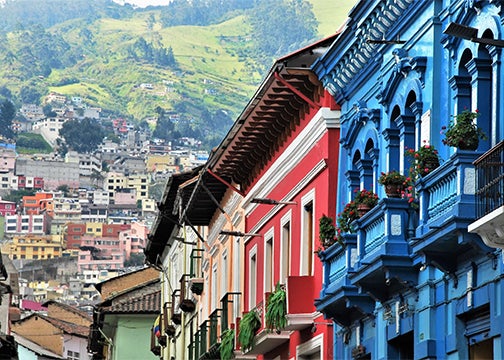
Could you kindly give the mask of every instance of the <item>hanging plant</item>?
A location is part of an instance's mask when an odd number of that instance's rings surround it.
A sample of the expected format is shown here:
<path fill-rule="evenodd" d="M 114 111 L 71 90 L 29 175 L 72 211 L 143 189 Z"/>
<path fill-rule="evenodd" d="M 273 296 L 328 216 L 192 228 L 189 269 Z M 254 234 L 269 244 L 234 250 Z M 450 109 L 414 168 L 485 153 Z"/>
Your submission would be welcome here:
<path fill-rule="evenodd" d="M 261 325 L 261 320 L 256 310 L 252 310 L 247 313 L 243 315 L 239 325 L 239 332 L 238 339 L 243 349 L 248 349 L 252 347 L 254 343 L 255 334 L 259 329 Z"/>
<path fill-rule="evenodd" d="M 287 320 L 286 315 L 287 315 L 286 292 L 284 287 L 277 283 L 274 291 L 269 295 L 266 307 L 266 312 L 265 317 L 266 327 L 271 331 L 275 329 L 279 332 L 284 329 L 287 325 Z"/>
<path fill-rule="evenodd" d="M 234 329 L 228 329 L 223 332 L 221 336 L 220 353 L 220 359 L 223 360 L 228 360 L 234 358 L 234 338 L 235 334 Z"/>

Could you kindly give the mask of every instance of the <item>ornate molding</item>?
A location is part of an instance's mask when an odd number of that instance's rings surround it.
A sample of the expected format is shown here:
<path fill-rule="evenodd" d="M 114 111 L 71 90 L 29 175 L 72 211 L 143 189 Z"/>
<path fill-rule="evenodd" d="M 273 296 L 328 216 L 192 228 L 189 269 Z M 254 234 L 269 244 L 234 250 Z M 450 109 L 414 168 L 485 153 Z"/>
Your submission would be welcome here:
<path fill-rule="evenodd" d="M 382 0 L 374 8 L 372 12 L 358 23 L 355 28 L 348 29 L 355 41 L 334 64 L 332 71 L 323 77 L 322 82 L 325 88 L 335 97 L 344 92 L 344 90 L 352 81 L 366 66 L 377 54 L 377 49 L 380 45 L 368 43 L 367 40 L 380 40 L 387 36 L 390 30 L 401 16 L 415 0 Z"/>

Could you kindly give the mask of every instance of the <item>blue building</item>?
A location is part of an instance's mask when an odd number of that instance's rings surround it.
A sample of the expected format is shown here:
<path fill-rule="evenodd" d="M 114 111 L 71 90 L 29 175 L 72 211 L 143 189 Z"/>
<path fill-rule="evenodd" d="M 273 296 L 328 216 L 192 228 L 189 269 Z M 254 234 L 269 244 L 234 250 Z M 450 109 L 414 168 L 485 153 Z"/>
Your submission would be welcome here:
<path fill-rule="evenodd" d="M 352 230 L 340 235 L 344 246 L 337 243 L 319 254 L 325 268 L 323 288 L 315 306 L 327 317 L 334 320 L 334 359 L 504 359 L 503 283 L 504 261 L 501 249 L 504 245 L 504 146 L 501 141 L 504 137 L 504 71 L 501 64 L 504 33 L 504 0 L 360 0 L 351 12 L 346 26 L 327 52 L 313 66 L 313 70 L 341 107 L 340 175 L 337 204 L 340 213 L 355 195 L 355 190 L 372 189 L 381 198 L 376 206 L 352 223 Z M 440 166 L 425 173 L 418 169 L 405 192 L 411 195 L 411 202 L 401 197 L 388 197 L 379 182 L 380 174 L 396 170 L 407 176 L 414 161 L 406 156 L 407 151 L 418 151 L 426 146 L 438 150 Z M 474 150 L 463 150 L 446 143 L 446 130 L 456 115 L 465 111 L 475 116 L 472 120 L 487 135 Z"/>

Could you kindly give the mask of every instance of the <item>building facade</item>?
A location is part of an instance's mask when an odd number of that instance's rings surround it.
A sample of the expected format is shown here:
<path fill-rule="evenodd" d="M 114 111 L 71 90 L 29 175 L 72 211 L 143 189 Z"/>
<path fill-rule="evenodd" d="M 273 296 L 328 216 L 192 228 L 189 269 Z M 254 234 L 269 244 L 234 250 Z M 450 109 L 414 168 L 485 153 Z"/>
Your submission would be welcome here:
<path fill-rule="evenodd" d="M 500 230 L 502 219 L 495 214 L 485 218 L 492 211 L 502 212 L 502 199 L 491 185 L 502 186 L 502 181 L 492 174 L 502 173 L 502 153 L 500 142 L 503 138 L 501 101 L 503 97 L 501 55 L 503 26 L 502 1 L 446 1 L 381 0 L 358 2 L 340 36 L 312 68 L 324 85 L 341 107 L 341 138 L 339 146 L 340 154 L 337 212 L 345 214 L 346 205 L 356 200 L 356 190 L 374 190 L 379 196 L 378 204 L 367 213 L 355 219 L 336 244 L 319 254 L 326 268 L 323 286 L 316 308 L 334 321 L 334 359 L 474 359 L 501 358 L 504 353 L 501 297 L 503 265 Z M 450 142 L 448 131 L 455 123 L 461 125 L 463 112 L 486 134 L 472 150 L 463 149 L 464 138 L 456 144 Z M 387 174 L 394 170 L 405 176 L 406 185 L 397 197 L 388 197 L 381 183 L 382 173 Z M 436 149 L 439 164 L 416 166 L 424 151 Z M 489 149 L 499 155 L 490 162 L 492 152 L 484 153 Z M 477 213 L 477 207 L 483 207 L 485 211 Z"/>

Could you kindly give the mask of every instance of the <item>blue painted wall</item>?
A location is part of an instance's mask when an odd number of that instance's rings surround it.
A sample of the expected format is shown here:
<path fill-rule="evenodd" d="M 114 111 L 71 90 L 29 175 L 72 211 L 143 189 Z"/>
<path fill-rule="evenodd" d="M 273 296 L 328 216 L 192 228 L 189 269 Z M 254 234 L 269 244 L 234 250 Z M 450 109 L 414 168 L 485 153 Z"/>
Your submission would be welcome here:
<path fill-rule="evenodd" d="M 353 8 L 347 27 L 327 52 L 312 68 L 341 106 L 341 153 L 337 208 L 340 212 L 352 198 L 355 189 L 373 189 L 381 199 L 378 205 L 354 224 L 355 234 L 343 236 L 347 247 L 336 244 L 319 255 L 325 266 L 325 279 L 317 308 L 336 323 L 334 337 L 334 359 L 362 358 L 383 359 L 464 359 L 490 356 L 496 359 L 504 357 L 502 309 L 504 264 L 501 250 L 486 247 L 478 236 L 467 232 L 467 226 L 475 220 L 475 173 L 473 161 L 504 138 L 501 104 L 504 97 L 504 87 L 501 49 L 476 43 L 443 33 L 451 22 L 478 28 L 478 37 L 503 38 L 504 1 L 450 0 L 362 0 Z M 418 180 L 415 186 L 418 206 L 410 207 L 404 199 L 388 199 L 377 178 L 382 171 L 399 170 L 406 174 L 410 164 L 404 154 L 407 148 L 417 149 L 427 143 L 439 150 L 441 166 Z M 448 125 L 453 116 L 465 108 L 481 111 L 477 123 L 489 135 L 476 151 L 462 151 L 443 144 L 442 127 Z M 367 42 L 366 40 L 392 40 L 398 43 Z"/>

